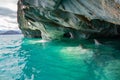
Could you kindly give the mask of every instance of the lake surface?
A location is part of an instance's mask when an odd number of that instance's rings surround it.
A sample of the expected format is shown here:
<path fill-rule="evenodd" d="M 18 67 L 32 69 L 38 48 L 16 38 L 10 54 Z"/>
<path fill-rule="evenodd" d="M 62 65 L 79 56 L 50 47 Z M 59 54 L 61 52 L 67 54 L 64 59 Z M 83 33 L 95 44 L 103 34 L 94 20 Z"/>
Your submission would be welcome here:
<path fill-rule="evenodd" d="M 93 40 L 71 40 L 65 39 L 63 40 L 47 41 L 39 39 L 33 39 L 25 38 L 21 35 L 0 35 L 0 80 L 120 80 L 120 40 L 114 40 L 116 39 L 110 40 L 102 40 L 100 41 L 104 44 L 97 46 L 95 45 Z"/>

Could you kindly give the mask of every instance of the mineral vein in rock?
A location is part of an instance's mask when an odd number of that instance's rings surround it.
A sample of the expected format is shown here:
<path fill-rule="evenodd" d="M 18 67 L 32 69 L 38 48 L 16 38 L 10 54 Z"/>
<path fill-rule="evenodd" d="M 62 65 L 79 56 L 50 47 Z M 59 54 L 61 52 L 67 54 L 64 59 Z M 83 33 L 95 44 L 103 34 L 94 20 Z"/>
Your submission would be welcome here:
<path fill-rule="evenodd" d="M 18 3 L 18 20 L 19 26 L 23 33 L 26 37 L 41 37 L 47 39 L 53 39 L 72 38 L 70 37 L 77 39 L 84 38 L 88 38 L 103 37 L 101 38 L 108 37 L 115 37 L 120 35 L 120 1 L 118 0 L 19 0 Z"/>

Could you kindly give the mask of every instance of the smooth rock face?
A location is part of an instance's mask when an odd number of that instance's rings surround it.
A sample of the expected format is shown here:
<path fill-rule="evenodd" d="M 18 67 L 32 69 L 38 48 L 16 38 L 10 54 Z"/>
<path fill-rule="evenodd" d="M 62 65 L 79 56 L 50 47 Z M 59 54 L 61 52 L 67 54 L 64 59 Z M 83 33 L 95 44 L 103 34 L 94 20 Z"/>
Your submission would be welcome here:
<path fill-rule="evenodd" d="M 53 39 L 72 38 L 78 39 L 83 38 L 94 38 L 99 37 L 103 38 L 106 37 L 115 37 L 120 35 L 120 0 L 19 0 L 18 3 L 18 20 L 19 26 L 23 33 L 26 37 L 41 37 L 45 39 Z"/>

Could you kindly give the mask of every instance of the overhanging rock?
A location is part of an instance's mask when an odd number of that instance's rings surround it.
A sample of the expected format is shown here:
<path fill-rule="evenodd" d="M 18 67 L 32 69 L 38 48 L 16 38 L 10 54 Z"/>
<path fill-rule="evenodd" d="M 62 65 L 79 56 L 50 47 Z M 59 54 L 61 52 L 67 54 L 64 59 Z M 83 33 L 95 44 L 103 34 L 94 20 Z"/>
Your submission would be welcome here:
<path fill-rule="evenodd" d="M 103 38 L 108 37 L 115 37 L 120 35 L 120 1 L 118 0 L 19 0 L 18 3 L 18 20 L 19 26 L 23 33 L 26 37 L 41 37 L 45 39 L 53 39 L 72 38 L 78 39 L 83 38 L 95 38 L 99 37 Z"/>

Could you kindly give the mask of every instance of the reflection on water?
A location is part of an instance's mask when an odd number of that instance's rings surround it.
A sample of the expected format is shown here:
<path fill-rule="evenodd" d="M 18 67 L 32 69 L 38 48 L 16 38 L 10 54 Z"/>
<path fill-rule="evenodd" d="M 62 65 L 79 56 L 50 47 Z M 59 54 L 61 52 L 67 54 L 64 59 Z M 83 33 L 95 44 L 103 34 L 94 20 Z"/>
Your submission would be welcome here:
<path fill-rule="evenodd" d="M 89 40 L 78 40 L 80 41 L 74 40 L 52 41 L 48 41 L 36 39 L 26 39 L 22 37 L 24 36 L 18 35 L 14 36 L 0 36 L 1 41 L 0 42 L 0 80 L 119 80 L 120 78 L 120 59 L 119 40 L 110 40 L 106 42 L 104 39 L 104 45 L 96 46 L 94 45 L 93 40 L 87 41 Z"/>

